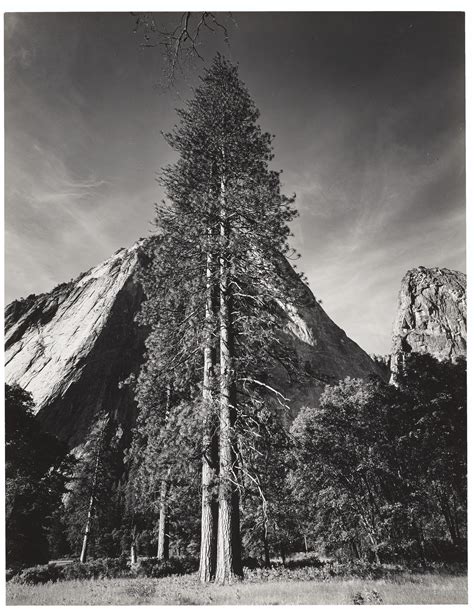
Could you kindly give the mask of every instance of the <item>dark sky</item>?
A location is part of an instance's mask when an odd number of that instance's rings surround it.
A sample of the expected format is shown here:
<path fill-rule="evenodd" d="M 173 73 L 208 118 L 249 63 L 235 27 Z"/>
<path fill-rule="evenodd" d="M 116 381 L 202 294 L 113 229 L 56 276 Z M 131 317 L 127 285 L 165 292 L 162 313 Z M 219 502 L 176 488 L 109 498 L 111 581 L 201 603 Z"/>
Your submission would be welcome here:
<path fill-rule="evenodd" d="M 464 14 L 458 13 L 235 13 L 236 27 L 229 23 L 232 44 L 228 50 L 219 34 L 207 33 L 199 50 L 208 61 L 218 48 L 240 64 L 240 74 L 261 111 L 261 126 L 276 135 L 274 167 L 283 169 L 284 192 L 296 194 L 300 218 L 293 224 L 294 244 L 301 254 L 300 266 L 329 315 L 368 352 L 388 353 L 400 279 L 407 270 L 418 265 L 447 267 L 465 271 Z M 163 63 L 158 49 L 140 49 L 141 36 L 133 34 L 134 20 L 128 13 L 8 14 L 5 20 L 6 210 L 6 300 L 45 291 L 91 267 L 150 231 L 154 203 L 163 197 L 155 174 L 174 157 L 159 132 L 169 130 L 176 121 L 175 108 L 182 105 L 204 64 L 198 62 L 179 81 L 175 90 L 165 92 L 156 85 L 162 77 Z"/>

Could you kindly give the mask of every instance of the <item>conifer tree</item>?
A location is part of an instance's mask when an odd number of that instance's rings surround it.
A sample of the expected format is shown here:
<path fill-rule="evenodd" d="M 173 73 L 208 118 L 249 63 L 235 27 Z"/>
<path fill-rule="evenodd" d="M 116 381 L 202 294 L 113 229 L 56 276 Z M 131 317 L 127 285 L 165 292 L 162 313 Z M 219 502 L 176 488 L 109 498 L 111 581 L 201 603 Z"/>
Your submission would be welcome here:
<path fill-rule="evenodd" d="M 291 368 L 291 356 L 282 348 L 281 333 L 287 321 L 286 306 L 294 297 L 285 271 L 289 232 L 288 223 L 294 217 L 293 200 L 280 194 L 280 174 L 268 168 L 272 157 L 271 136 L 261 130 L 257 122 L 259 113 L 245 87 L 238 77 L 237 69 L 218 54 L 186 108 L 178 111 L 180 123 L 164 138 L 179 155 L 178 161 L 164 169 L 161 179 L 168 199 L 157 209 L 156 224 L 160 238 L 150 244 L 151 263 L 145 271 L 143 280 L 147 297 L 140 319 L 152 329 L 147 344 L 147 362 L 139 378 L 139 394 L 148 400 L 170 384 L 184 398 L 200 408 L 202 455 L 201 580 L 208 581 L 215 574 L 216 582 L 227 583 L 242 575 L 240 542 L 239 493 L 243 480 L 243 465 L 239 458 L 239 438 L 252 427 L 252 413 L 271 396 L 284 403 L 278 381 L 272 380 L 271 371 L 276 365 Z"/>
<path fill-rule="evenodd" d="M 110 415 L 102 412 L 89 434 L 88 439 L 77 462 L 74 478 L 69 488 L 65 504 L 64 521 L 69 542 L 74 553 L 78 555 L 81 562 L 87 561 L 89 557 L 111 556 L 120 554 L 119 543 L 114 540 L 114 534 L 121 526 L 123 510 L 123 503 L 120 480 L 124 470 L 121 443 L 122 430 Z"/>
<path fill-rule="evenodd" d="M 57 524 L 56 518 L 63 510 L 63 498 L 74 467 L 74 458 L 68 454 L 66 445 L 52 435 L 42 431 L 34 415 L 34 403 L 30 394 L 17 385 L 5 385 L 5 477 L 6 567 L 18 567 L 47 562 L 55 535 L 53 531 Z"/>
<path fill-rule="evenodd" d="M 175 549 L 186 547 L 197 548 L 194 520 L 188 513 L 198 514 L 197 507 L 193 499 L 198 493 L 198 460 L 200 456 L 200 447 L 198 439 L 200 431 L 199 415 L 195 414 L 194 405 L 184 402 L 176 405 L 172 399 L 167 406 L 166 396 L 145 395 L 138 394 L 140 410 L 130 449 L 127 454 L 128 479 L 127 484 L 127 510 L 134 525 L 140 524 L 141 533 L 137 526 L 137 538 L 142 539 L 146 531 L 152 531 L 154 535 L 156 556 L 161 559 L 167 559 L 171 543 Z M 158 386 L 161 381 L 153 377 Z M 146 373 L 151 377 L 151 367 Z"/>

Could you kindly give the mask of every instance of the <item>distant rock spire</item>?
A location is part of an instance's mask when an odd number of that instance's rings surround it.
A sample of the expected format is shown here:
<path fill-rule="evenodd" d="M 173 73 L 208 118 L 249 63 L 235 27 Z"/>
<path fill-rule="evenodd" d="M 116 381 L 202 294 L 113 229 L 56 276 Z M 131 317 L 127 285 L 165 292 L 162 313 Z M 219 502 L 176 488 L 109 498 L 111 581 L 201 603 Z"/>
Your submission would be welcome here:
<path fill-rule="evenodd" d="M 443 268 L 427 268 L 421 266 L 408 271 L 403 278 L 398 299 L 398 309 L 393 328 L 390 368 L 391 372 L 391 382 L 396 384 L 397 374 L 406 355 L 412 352 L 429 354 L 440 360 L 455 360 L 458 356 L 466 356 L 466 277 L 464 273 Z"/>

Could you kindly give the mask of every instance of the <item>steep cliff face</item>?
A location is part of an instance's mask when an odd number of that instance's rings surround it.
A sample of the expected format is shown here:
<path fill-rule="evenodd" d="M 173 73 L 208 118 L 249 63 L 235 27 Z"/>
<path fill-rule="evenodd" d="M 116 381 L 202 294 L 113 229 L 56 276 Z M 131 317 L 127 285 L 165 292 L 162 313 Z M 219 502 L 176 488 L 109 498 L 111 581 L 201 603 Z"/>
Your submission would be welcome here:
<path fill-rule="evenodd" d="M 138 370 L 143 358 L 146 330 L 138 327 L 134 320 L 143 299 L 143 291 L 135 275 L 143 260 L 144 241 L 140 241 L 128 250 L 122 249 L 109 259 L 72 282 L 59 286 L 49 293 L 13 302 L 6 309 L 6 382 L 19 384 L 32 394 L 38 408 L 38 417 L 47 429 L 64 439 L 72 447 L 82 444 L 101 411 L 111 413 L 126 433 L 130 431 L 136 415 L 136 407 L 128 387 L 120 388 L 119 383 Z M 299 362 L 306 375 L 307 383 L 297 385 L 287 380 L 288 395 L 292 400 L 294 414 L 304 404 L 316 401 L 325 385 L 349 376 L 362 378 L 382 374 L 380 367 L 330 319 L 308 288 L 301 283 L 303 299 L 299 307 L 287 307 L 290 321 L 286 338 L 297 353 Z M 286 273 L 296 275 L 289 264 Z M 283 378 L 287 374 L 282 371 L 274 374 Z"/>
<path fill-rule="evenodd" d="M 412 352 L 421 353 L 428 353 L 439 359 L 455 360 L 457 356 L 466 356 L 466 277 L 464 273 L 443 268 L 425 268 L 421 266 L 407 272 L 403 279 L 398 300 L 398 308 L 393 330 L 391 360 L 392 381 L 395 377 L 404 354 Z"/>
<path fill-rule="evenodd" d="M 72 447 L 82 443 L 101 410 L 112 413 L 125 431 L 129 431 L 135 417 L 135 408 L 129 387 L 119 388 L 119 383 L 140 366 L 144 349 L 145 330 L 138 327 L 134 320 L 143 298 L 143 292 L 134 275 L 140 263 L 143 242 L 139 242 L 130 249 L 121 249 L 108 260 L 71 282 L 58 287 L 50 293 L 16 301 L 7 306 L 5 314 L 6 336 L 6 383 L 17 383 L 31 393 L 38 409 L 38 417 L 47 429 L 65 440 Z"/>
<path fill-rule="evenodd" d="M 292 413 L 295 417 L 302 406 L 317 402 L 326 384 L 333 384 L 347 377 L 367 379 L 372 376 L 387 379 L 387 371 L 381 364 L 375 363 L 363 349 L 347 336 L 345 332 L 332 321 L 306 285 L 299 281 L 301 293 L 297 306 L 286 306 L 290 321 L 288 326 L 287 341 L 296 351 L 301 369 L 305 375 L 304 381 L 294 385 L 288 380 L 287 395 L 291 400 Z M 296 274 L 289 264 L 286 268 L 288 276 Z M 280 371 L 279 378 L 285 377 L 285 371 Z"/>

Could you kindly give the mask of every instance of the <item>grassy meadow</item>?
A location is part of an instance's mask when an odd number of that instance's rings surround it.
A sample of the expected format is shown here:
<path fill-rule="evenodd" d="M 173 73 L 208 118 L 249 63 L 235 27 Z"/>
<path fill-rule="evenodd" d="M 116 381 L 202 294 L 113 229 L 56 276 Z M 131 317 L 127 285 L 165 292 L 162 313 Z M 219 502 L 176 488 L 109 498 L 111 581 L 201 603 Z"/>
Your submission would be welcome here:
<path fill-rule="evenodd" d="M 12 605 L 227 605 L 323 604 L 327 605 L 350 604 L 467 604 L 467 576 L 454 576 L 438 574 L 412 574 L 406 573 L 393 578 L 379 580 L 336 578 L 329 580 L 276 580 L 244 582 L 229 586 L 201 585 L 196 575 L 176 576 L 156 579 L 148 578 L 127 578 L 65 581 L 31 586 L 11 583 L 6 584 L 6 604 Z"/>

